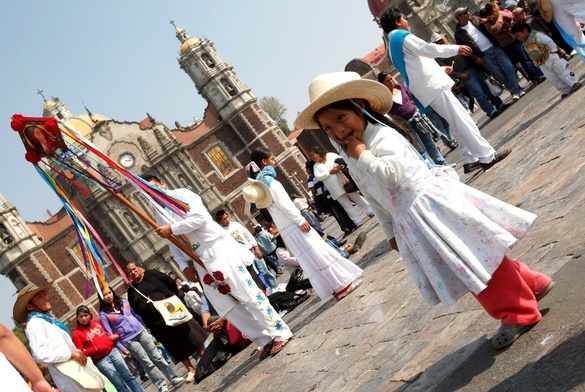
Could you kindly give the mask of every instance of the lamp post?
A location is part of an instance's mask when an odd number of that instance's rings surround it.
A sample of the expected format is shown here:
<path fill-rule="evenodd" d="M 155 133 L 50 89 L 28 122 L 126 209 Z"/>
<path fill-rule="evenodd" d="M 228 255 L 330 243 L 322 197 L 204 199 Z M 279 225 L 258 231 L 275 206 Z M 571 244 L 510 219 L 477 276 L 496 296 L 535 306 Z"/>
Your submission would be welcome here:
<path fill-rule="evenodd" d="M 293 179 L 300 188 L 304 191 L 306 195 L 310 198 L 312 197 L 308 190 L 304 187 L 301 181 L 296 177 L 297 173 L 296 171 L 286 177 L 290 178 L 288 179 Z"/>

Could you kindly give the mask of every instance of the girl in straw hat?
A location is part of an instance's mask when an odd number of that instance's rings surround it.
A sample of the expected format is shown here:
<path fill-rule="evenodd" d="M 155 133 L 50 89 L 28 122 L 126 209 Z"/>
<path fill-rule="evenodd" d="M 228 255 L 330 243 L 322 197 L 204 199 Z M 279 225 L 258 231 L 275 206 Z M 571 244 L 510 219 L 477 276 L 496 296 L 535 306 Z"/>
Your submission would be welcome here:
<path fill-rule="evenodd" d="M 322 300 L 328 299 L 333 295 L 340 299 L 346 296 L 362 283 L 357 278 L 362 274 L 362 270 L 350 261 L 344 258 L 325 242 L 302 216 L 280 182 L 276 180 L 275 161 L 274 155 L 267 148 L 258 148 L 251 153 L 251 163 L 245 168 L 250 171 L 251 184 L 243 190 L 243 195 L 245 199 L 256 204 L 258 208 L 267 208 L 276 226 L 290 251 L 294 254 L 305 274 L 309 279 L 314 289 Z"/>
<path fill-rule="evenodd" d="M 387 87 L 374 81 L 361 79 L 357 73 L 341 72 L 321 75 L 312 82 L 309 89 L 311 103 L 299 115 L 295 122 L 297 129 L 323 129 L 345 157 L 352 176 L 370 203 L 392 247 L 400 251 L 405 264 L 426 302 L 431 305 L 441 302 L 447 307 L 467 292 L 471 292 L 492 317 L 501 320 L 502 324 L 492 341 L 495 348 L 506 347 L 541 319 L 537 301 L 545 296 L 554 284 L 548 276 L 531 270 L 523 263 L 506 257 L 506 251 L 524 235 L 536 216 L 460 183 L 452 169 L 443 166 L 437 171 L 429 169 L 418 153 L 399 132 L 401 127 L 382 115 L 388 112 L 392 104 L 392 98 Z"/>

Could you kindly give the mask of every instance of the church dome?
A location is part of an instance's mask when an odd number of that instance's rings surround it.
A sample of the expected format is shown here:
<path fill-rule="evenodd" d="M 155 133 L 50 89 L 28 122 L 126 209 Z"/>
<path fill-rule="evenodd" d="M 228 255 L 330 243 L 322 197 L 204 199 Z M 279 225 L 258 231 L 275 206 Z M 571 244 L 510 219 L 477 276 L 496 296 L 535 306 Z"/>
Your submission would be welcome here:
<path fill-rule="evenodd" d="M 186 40 L 186 42 L 185 40 L 181 46 L 180 53 L 182 55 L 186 53 L 190 48 L 198 45 L 201 41 L 198 37 L 191 37 Z"/>
<path fill-rule="evenodd" d="M 89 137 L 93 130 L 94 122 L 101 121 L 105 121 L 109 119 L 99 114 L 92 114 L 93 119 L 88 115 L 81 115 L 69 118 L 64 122 L 73 128 L 85 137 Z"/>

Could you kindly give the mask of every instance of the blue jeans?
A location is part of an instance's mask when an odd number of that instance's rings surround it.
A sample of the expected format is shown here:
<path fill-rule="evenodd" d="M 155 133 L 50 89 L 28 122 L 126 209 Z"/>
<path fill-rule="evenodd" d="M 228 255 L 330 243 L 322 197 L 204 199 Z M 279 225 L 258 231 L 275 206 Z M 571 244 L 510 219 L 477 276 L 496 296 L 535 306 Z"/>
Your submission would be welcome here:
<path fill-rule="evenodd" d="M 528 55 L 523 45 L 520 41 L 516 40 L 514 42 L 508 45 L 503 48 L 506 53 L 514 64 L 519 63 L 526 72 L 532 82 L 537 82 L 543 75 L 542 71 L 535 65 Z"/>
<path fill-rule="evenodd" d="M 282 265 L 275 253 L 274 252 L 272 253 L 264 256 L 265 263 L 267 267 L 271 268 L 276 272 L 284 267 Z"/>
<path fill-rule="evenodd" d="M 488 116 L 492 116 L 496 111 L 502 108 L 503 104 L 500 98 L 493 95 L 486 84 L 484 73 L 473 67 L 463 71 L 471 77 L 468 79 L 458 78 L 465 87 L 475 98 L 481 108 Z"/>
<path fill-rule="evenodd" d="M 516 74 L 516 70 L 509 58 L 502 48 L 493 46 L 484 52 L 484 55 L 483 59 L 485 63 L 484 67 L 501 83 L 502 83 L 509 89 L 511 94 L 515 95 L 519 94 L 524 90 L 519 86 Z"/>
<path fill-rule="evenodd" d="M 416 125 L 409 121 L 409 126 L 411 129 L 411 133 L 419 145 L 420 150 L 419 151 L 424 158 L 430 161 L 430 163 L 434 163 L 438 165 L 445 165 L 446 163 L 444 158 L 439 151 L 436 146 L 432 137 L 432 133 L 427 133 L 419 129 Z M 424 121 L 421 117 L 420 121 Z"/>
<path fill-rule="evenodd" d="M 170 381 L 177 377 L 174 371 L 159 353 L 149 333 L 144 330 L 138 335 L 126 343 L 126 347 L 131 353 L 134 358 L 139 361 L 149 376 L 154 385 L 160 390 L 167 386 L 165 376 Z"/>
<path fill-rule="evenodd" d="M 275 277 L 269 272 L 268 268 L 264 259 L 259 259 L 256 257 L 254 257 L 254 263 L 259 274 L 263 277 L 265 282 L 268 287 L 275 288 L 278 286 L 278 282 L 277 282 Z"/>
<path fill-rule="evenodd" d="M 144 390 L 136 380 L 128 368 L 122 356 L 115 347 L 108 355 L 95 361 L 95 364 L 99 371 L 106 376 L 115 387 L 117 391 L 127 392 L 128 390 L 127 385 L 132 392 L 144 392 Z"/>

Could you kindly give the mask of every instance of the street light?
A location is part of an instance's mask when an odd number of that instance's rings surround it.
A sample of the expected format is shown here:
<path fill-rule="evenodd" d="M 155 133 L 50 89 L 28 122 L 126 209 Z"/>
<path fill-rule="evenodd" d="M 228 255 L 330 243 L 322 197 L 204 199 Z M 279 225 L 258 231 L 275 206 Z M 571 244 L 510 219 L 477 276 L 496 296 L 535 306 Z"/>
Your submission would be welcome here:
<path fill-rule="evenodd" d="M 304 187 L 301 181 L 296 177 L 297 173 L 296 171 L 290 175 L 286 176 L 290 179 L 294 179 L 294 180 L 298 186 L 300 186 L 308 197 L 310 198 L 312 197 L 308 190 Z"/>

